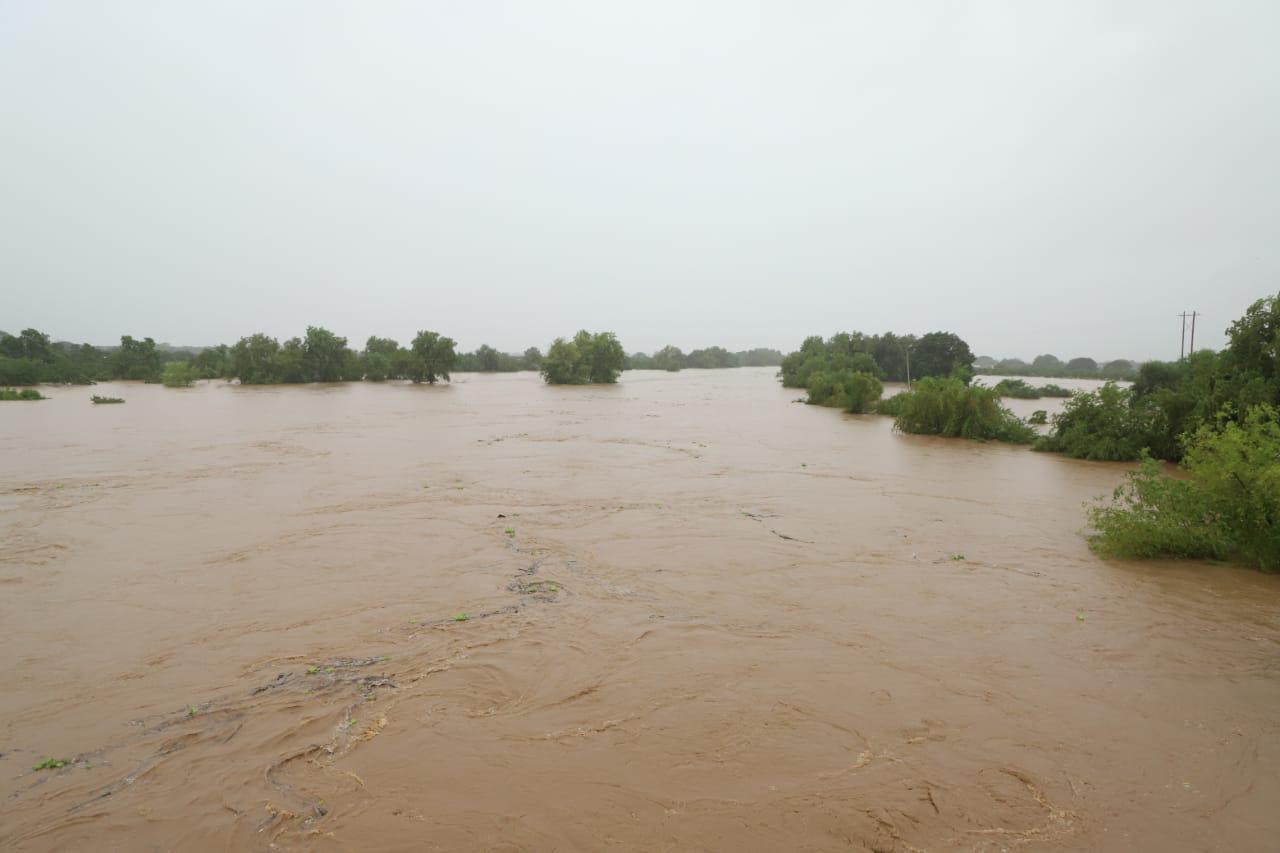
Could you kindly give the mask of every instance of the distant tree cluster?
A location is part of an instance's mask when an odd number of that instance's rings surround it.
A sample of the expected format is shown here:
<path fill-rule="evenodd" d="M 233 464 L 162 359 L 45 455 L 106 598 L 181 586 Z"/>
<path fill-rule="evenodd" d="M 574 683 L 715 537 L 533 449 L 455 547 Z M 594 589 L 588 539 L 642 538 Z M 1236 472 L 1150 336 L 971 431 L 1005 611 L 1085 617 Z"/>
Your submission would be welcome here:
<path fill-rule="evenodd" d="M 432 331 L 420 331 L 407 349 L 390 338 L 369 337 L 363 351 L 358 352 L 347 346 L 347 339 L 320 327 L 309 327 L 304 338 L 292 338 L 281 344 L 276 339 L 260 333 L 243 338 L 232 347 L 211 348 L 197 355 L 193 362 L 206 376 L 240 380 L 241 384 L 266 384 L 400 379 L 431 383 L 449 379 L 457 359 L 454 340 Z"/>
<path fill-rule="evenodd" d="M 977 373 L 1006 376 L 1024 376 L 1054 378 L 1087 378 L 1125 380 L 1132 379 L 1137 373 L 1139 365 L 1132 361 L 1121 359 L 1100 363 L 1089 357 L 1077 357 L 1064 362 L 1052 354 L 1043 354 L 1035 357 L 1031 363 L 1015 358 L 999 360 L 983 355 L 975 360 L 974 369 Z"/>
<path fill-rule="evenodd" d="M 687 368 L 696 369 L 714 369 L 781 365 L 783 354 L 777 350 L 766 348 L 759 348 L 743 351 L 731 352 L 722 347 L 715 346 L 694 350 L 686 354 L 678 347 L 668 346 L 651 354 L 637 352 L 628 357 L 627 369 L 647 369 L 677 371 Z"/>
<path fill-rule="evenodd" d="M 542 360 L 541 350 L 532 346 L 519 355 L 501 352 L 486 344 L 481 346 L 473 352 L 459 354 L 455 368 L 456 372 L 507 372 L 536 371 L 540 369 Z"/>
<path fill-rule="evenodd" d="M 133 379 L 158 382 L 164 363 L 176 360 L 186 360 L 182 352 L 160 348 L 152 338 L 137 339 L 124 335 L 118 348 L 100 348 L 90 345 L 51 341 L 48 335 L 35 329 L 25 329 L 18 336 L 0 332 L 0 385 L 34 385 L 42 382 L 84 384 L 113 379 Z"/>
<path fill-rule="evenodd" d="M 591 333 L 582 329 L 570 341 L 560 337 L 553 341 L 541 363 L 541 373 L 548 384 L 607 384 L 616 382 L 618 376 L 625 367 L 626 355 L 616 336 L 611 332 Z"/>
<path fill-rule="evenodd" d="M 780 375 L 784 386 L 808 389 L 807 403 L 842 408 L 855 414 L 875 411 L 883 391 L 882 380 L 903 381 L 909 378 L 953 377 L 963 385 L 969 381 L 974 358 L 967 344 L 953 333 L 935 332 L 923 336 L 867 335 L 857 332 L 841 332 L 826 340 L 818 336 L 811 336 L 804 341 L 799 351 L 791 353 L 782 360 Z"/>

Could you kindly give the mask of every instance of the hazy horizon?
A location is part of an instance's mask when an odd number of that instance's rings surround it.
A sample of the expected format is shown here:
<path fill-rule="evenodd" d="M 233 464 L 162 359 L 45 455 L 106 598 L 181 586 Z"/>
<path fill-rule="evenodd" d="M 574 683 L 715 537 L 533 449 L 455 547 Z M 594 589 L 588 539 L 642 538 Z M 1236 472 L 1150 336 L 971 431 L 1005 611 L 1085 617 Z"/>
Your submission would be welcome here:
<path fill-rule="evenodd" d="M 777 3 L 514 4 L 146 3 L 0 3 L 0 274 L 5 296 L 0 329 L 38 328 L 58 339 L 114 345 L 122 333 L 188 347 L 230 342 L 259 330 L 283 339 L 320 324 L 360 346 L 371 333 L 407 342 L 418 329 L 438 329 L 469 351 L 483 343 L 514 352 L 584 328 L 615 331 L 629 353 L 674 346 L 795 349 L 807 334 L 955 331 L 980 355 L 1153 359 L 1178 356 L 1181 311 L 1199 310 L 1196 345 L 1219 348 L 1223 330 L 1256 299 L 1280 291 L 1280 76 L 1274 72 L 1280 5 L 1258 2 L 799 4 Z"/>

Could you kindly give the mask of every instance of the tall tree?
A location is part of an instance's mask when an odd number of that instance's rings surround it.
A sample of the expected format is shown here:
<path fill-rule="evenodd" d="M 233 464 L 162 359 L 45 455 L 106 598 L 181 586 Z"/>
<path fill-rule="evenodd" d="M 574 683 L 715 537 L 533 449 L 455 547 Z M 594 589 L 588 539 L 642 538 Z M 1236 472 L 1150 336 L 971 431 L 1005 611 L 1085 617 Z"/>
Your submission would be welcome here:
<path fill-rule="evenodd" d="M 450 373 L 457 359 L 454 340 L 433 331 L 420 331 L 412 342 L 412 360 L 410 364 L 410 378 L 415 382 L 427 382 L 433 384 L 440 379 L 450 381 Z"/>
<path fill-rule="evenodd" d="M 921 337 L 912 349 L 911 356 L 911 370 L 913 378 L 934 376 L 947 377 L 958 371 L 971 371 L 974 357 L 967 343 L 953 333 L 945 332 L 932 332 Z"/>
<path fill-rule="evenodd" d="M 347 339 L 321 327 L 308 326 L 305 339 L 302 343 L 303 372 L 307 381 L 330 382 L 339 381 L 343 376 L 346 365 Z"/>

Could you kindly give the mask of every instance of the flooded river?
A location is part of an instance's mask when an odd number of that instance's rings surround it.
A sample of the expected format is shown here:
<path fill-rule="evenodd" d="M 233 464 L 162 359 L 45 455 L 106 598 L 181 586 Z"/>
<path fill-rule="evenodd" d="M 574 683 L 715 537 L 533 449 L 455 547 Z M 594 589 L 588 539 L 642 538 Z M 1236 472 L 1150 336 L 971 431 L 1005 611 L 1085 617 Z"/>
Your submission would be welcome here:
<path fill-rule="evenodd" d="M 797 405 L 768 369 L 627 373 L 616 388 L 550 388 L 531 374 L 458 377 L 454 386 L 373 385 L 245 388 L 216 383 L 185 391 L 131 384 L 49 389 L 49 402 L 0 404 L 0 648 L 0 848 L 20 850 L 1063 850 L 1271 850 L 1280 831 L 1280 578 L 1203 564 L 1101 562 L 1085 547 L 1082 502 L 1115 488 L 1126 467 L 1075 461 L 1014 447 L 896 435 L 889 420 Z M 90 393 L 125 396 L 125 406 L 90 406 Z"/>

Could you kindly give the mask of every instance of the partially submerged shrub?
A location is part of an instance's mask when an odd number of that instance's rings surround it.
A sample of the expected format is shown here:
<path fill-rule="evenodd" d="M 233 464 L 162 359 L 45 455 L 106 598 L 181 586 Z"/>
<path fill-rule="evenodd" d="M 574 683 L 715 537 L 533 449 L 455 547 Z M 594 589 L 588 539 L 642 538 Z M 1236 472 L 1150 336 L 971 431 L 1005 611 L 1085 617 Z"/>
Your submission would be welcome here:
<path fill-rule="evenodd" d="M 861 414 L 872 410 L 883 391 L 882 383 L 871 373 L 847 370 L 840 371 L 818 371 L 810 376 L 807 403 L 840 408 L 853 413 Z"/>
<path fill-rule="evenodd" d="M 1048 417 L 1046 410 L 1035 410 L 1026 421 L 1030 424 L 1037 425 L 1043 425 L 1047 423 Z"/>
<path fill-rule="evenodd" d="M 1101 461 L 1126 461 L 1138 459 L 1151 440 L 1151 425 L 1148 410 L 1131 404 L 1132 391 L 1109 382 L 1093 392 L 1076 394 L 1065 403 L 1063 411 L 1053 418 L 1054 428 L 1052 434 L 1038 439 L 1035 449 L 1061 452 L 1073 457 Z"/>
<path fill-rule="evenodd" d="M 995 385 L 994 389 L 1000 396 L 1021 399 L 1039 399 L 1042 395 L 1039 390 L 1021 379 L 1004 379 Z"/>
<path fill-rule="evenodd" d="M 892 396 L 880 399 L 876 404 L 874 408 L 875 413 L 893 417 L 897 417 L 902 407 L 902 403 L 905 392 L 901 392 Z"/>
<path fill-rule="evenodd" d="M 176 388 L 186 388 L 192 386 L 199 374 L 197 369 L 187 362 L 171 362 L 165 365 L 161 377 L 161 381 L 165 387 Z"/>
<path fill-rule="evenodd" d="M 94 395 L 90 398 L 93 404 L 121 404 L 125 402 L 123 398 Z"/>
<path fill-rule="evenodd" d="M 1091 544 L 1102 554 L 1125 557 L 1181 557 L 1229 560 L 1266 571 L 1280 571 L 1280 423 L 1277 410 L 1268 404 L 1250 408 L 1242 421 L 1223 420 L 1217 425 L 1204 425 L 1188 437 L 1182 467 L 1188 477 L 1174 478 L 1164 473 L 1162 464 L 1144 455 L 1141 466 L 1115 492 L 1110 503 L 1090 508 L 1090 521 L 1096 532 Z"/>
<path fill-rule="evenodd" d="M 966 385 L 961 379 L 945 379 L 929 378 L 918 381 L 911 389 L 896 396 L 892 407 L 896 413 L 895 427 L 903 432 L 985 440 L 997 440 L 1018 443 L 1028 443 L 1036 437 L 1034 431 L 1000 403 L 1000 394 L 994 389 Z"/>
<path fill-rule="evenodd" d="M 40 394 L 38 390 L 29 388 L 25 389 L 4 388 L 0 388 L 0 401 L 19 401 L 42 400 L 47 398 Z"/>
<path fill-rule="evenodd" d="M 1039 396 L 1058 398 L 1066 398 L 1071 396 L 1074 392 L 1070 389 L 1051 383 L 1038 387 Z"/>

